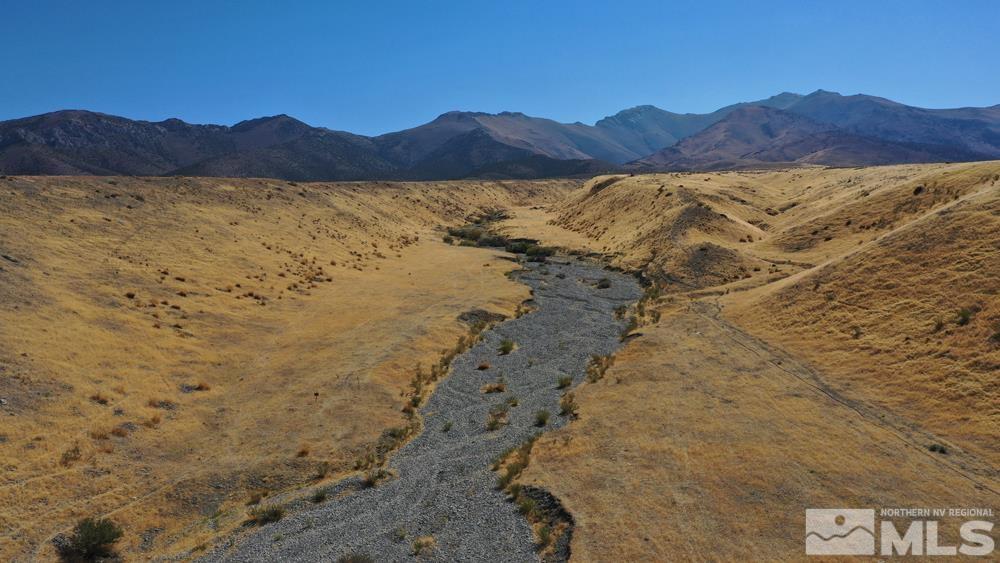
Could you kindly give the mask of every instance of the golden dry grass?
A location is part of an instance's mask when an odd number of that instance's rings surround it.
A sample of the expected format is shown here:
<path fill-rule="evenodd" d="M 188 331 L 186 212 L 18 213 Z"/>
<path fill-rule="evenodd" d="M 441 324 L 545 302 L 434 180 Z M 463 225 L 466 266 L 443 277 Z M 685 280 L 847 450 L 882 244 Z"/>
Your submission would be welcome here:
<path fill-rule="evenodd" d="M 340 476 L 385 427 L 402 425 L 403 392 L 418 365 L 429 366 L 468 329 L 455 317 L 475 307 L 511 315 L 528 291 L 503 275 L 513 266 L 492 251 L 443 245 L 436 226 L 459 223 L 481 208 L 551 202 L 575 184 L 568 182 L 466 182 L 414 184 L 298 184 L 267 180 L 14 177 L 0 180 L 0 378 L 0 416 L 0 560 L 51 559 L 49 539 L 85 516 L 107 515 L 124 525 L 123 553 L 136 560 L 190 548 L 244 519 L 245 503 L 254 496 L 312 481 L 319 472 Z"/>
<path fill-rule="evenodd" d="M 615 265 L 642 272 L 667 294 L 646 306 L 661 313 L 660 322 L 643 325 L 599 383 L 585 384 L 577 394 L 581 420 L 537 442 L 526 479 L 551 489 L 577 518 L 573 557 L 582 560 L 683 557 L 726 560 L 751 554 L 764 559 L 800 559 L 804 508 L 828 506 L 996 506 L 1000 469 L 1000 309 L 1000 162 L 843 169 L 805 169 L 596 178 L 569 199 L 507 222 L 508 233 L 530 237 L 530 227 L 544 223 L 543 242 L 605 254 Z M 930 452 L 931 445 L 945 445 L 948 455 Z"/>

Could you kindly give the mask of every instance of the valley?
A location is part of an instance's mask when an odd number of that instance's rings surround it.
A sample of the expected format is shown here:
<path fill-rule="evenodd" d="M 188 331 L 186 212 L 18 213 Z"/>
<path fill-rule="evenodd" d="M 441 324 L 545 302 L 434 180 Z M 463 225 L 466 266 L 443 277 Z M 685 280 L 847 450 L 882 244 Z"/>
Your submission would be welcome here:
<path fill-rule="evenodd" d="M 800 558 L 802 511 L 812 506 L 995 506 L 1000 495 L 998 436 L 1000 164 L 993 162 L 598 176 L 589 180 L 319 183 L 205 178 L 6 177 L 2 187 L 0 342 L 3 388 L 1 557 L 18 561 L 54 557 L 53 540 L 84 516 L 112 517 L 126 530 L 118 549 L 129 559 L 164 557 L 257 560 L 262 557 L 412 556 L 444 560 L 513 544 L 522 556 L 586 561 L 667 556 L 734 558 L 751 551 L 774 561 Z M 573 522 L 547 520 L 518 495 L 553 497 Z M 500 236 L 560 249 L 556 255 L 508 253 Z M 462 543 L 465 527 L 481 539 Z M 274 523 L 260 515 L 280 507 Z"/>

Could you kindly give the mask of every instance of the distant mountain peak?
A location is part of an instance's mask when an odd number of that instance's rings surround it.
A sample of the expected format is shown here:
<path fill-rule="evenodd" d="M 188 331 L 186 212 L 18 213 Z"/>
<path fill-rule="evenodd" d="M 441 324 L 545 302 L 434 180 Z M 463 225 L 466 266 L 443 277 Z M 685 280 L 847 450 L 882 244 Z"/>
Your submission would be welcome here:
<path fill-rule="evenodd" d="M 1000 158 L 1000 105 L 986 108 L 923 109 L 864 94 L 844 95 L 821 89 L 805 95 L 785 91 L 762 100 L 733 104 L 709 113 L 674 113 L 647 103 L 624 109 L 593 124 L 559 122 L 514 111 L 491 113 L 450 110 L 430 122 L 406 130 L 370 137 L 310 126 L 286 114 L 248 119 L 231 126 L 190 124 L 174 117 L 156 123 L 83 110 L 66 110 L 0 122 L 0 174 L 95 174 L 253 176 L 306 180 L 413 178 L 436 179 L 483 175 L 527 177 L 609 168 L 599 161 L 621 164 L 635 160 L 678 167 L 743 167 L 762 163 L 789 162 L 839 165 Z"/>

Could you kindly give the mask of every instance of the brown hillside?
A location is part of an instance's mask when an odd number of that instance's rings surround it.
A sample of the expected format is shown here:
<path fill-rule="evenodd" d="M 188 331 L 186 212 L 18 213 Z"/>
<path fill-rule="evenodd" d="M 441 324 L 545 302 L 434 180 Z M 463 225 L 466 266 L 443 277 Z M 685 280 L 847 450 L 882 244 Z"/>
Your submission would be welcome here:
<path fill-rule="evenodd" d="M 402 393 L 420 365 L 426 370 L 470 328 L 457 316 L 475 308 L 511 315 L 528 291 L 503 276 L 514 266 L 492 251 L 444 245 L 436 227 L 463 223 L 466 216 L 483 208 L 551 201 L 576 184 L 555 181 L 531 183 L 467 182 L 416 184 L 296 184 L 270 180 L 5 177 L 0 184 L 0 358 L 0 461 L 0 560 L 49 560 L 54 557 L 49 540 L 84 516 L 110 516 L 126 528 L 122 551 L 136 560 L 197 545 L 203 538 L 242 523 L 249 498 L 315 480 L 319 473 L 342 476 L 386 428 L 404 425 Z"/>
<path fill-rule="evenodd" d="M 750 551 L 767 560 L 800 560 L 802 515 L 807 507 L 994 506 L 1000 499 L 1000 308 L 1000 162 L 841 169 L 805 169 L 596 178 L 562 204 L 519 211 L 506 227 L 513 234 L 539 232 L 545 242 L 605 254 L 614 265 L 643 272 L 662 292 L 646 302 L 633 337 L 601 380 L 577 391 L 581 419 L 537 442 L 524 480 L 553 490 L 577 520 L 571 553 L 579 560 L 687 558 L 734 559 Z"/>

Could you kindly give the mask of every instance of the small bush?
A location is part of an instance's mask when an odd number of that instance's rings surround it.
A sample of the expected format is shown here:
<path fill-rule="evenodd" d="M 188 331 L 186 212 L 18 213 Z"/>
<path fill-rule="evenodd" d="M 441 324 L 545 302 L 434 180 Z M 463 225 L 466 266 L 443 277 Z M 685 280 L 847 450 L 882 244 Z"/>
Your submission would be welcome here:
<path fill-rule="evenodd" d="M 473 226 L 464 226 L 462 227 L 454 227 L 448 229 L 448 235 L 457 238 L 463 239 L 463 241 L 478 241 L 483 234 L 482 230 Z"/>
<path fill-rule="evenodd" d="M 535 426 L 542 427 L 546 426 L 550 417 L 550 413 L 546 410 L 540 410 L 536 412 L 535 419 Z"/>
<path fill-rule="evenodd" d="M 543 525 L 539 530 L 539 548 L 543 549 L 549 545 L 552 539 L 552 531 L 550 525 Z"/>
<path fill-rule="evenodd" d="M 387 479 L 390 475 L 388 471 L 380 467 L 367 471 L 363 480 L 364 486 L 370 488 L 374 487 L 383 480 Z"/>
<path fill-rule="evenodd" d="M 534 513 L 536 509 L 536 502 L 532 499 L 525 496 L 521 496 L 517 502 L 518 506 L 518 510 L 521 514 L 526 516 L 530 515 Z"/>
<path fill-rule="evenodd" d="M 596 285 L 597 290 L 598 289 L 606 289 L 611 287 L 611 283 L 609 279 L 607 278 L 601 278 Z"/>
<path fill-rule="evenodd" d="M 281 520 L 285 514 L 284 508 L 276 505 L 269 505 L 267 506 L 256 506 L 250 510 L 249 515 L 252 522 L 258 525 L 263 525 Z"/>
<path fill-rule="evenodd" d="M 317 480 L 321 480 L 325 478 L 329 475 L 331 469 L 331 465 L 329 461 L 323 461 L 318 464 L 314 478 Z"/>
<path fill-rule="evenodd" d="M 928 447 L 929 451 L 946 455 L 948 454 L 948 450 L 945 446 L 938 444 L 933 444 Z"/>
<path fill-rule="evenodd" d="M 586 378 L 589 383 L 595 383 L 603 378 L 605 373 L 611 366 L 614 362 L 614 356 L 610 355 L 592 355 L 588 364 L 586 371 Z"/>
<path fill-rule="evenodd" d="M 635 316 L 632 316 L 626 326 L 622 331 L 620 338 L 620 341 L 624 341 L 639 325 L 638 320 Z"/>
<path fill-rule="evenodd" d="M 967 325 L 970 321 L 973 314 L 971 310 L 967 308 L 963 308 L 958 312 L 957 317 L 957 323 L 959 326 L 963 326 Z"/>
<path fill-rule="evenodd" d="M 121 537 L 123 533 L 120 527 L 112 521 L 104 519 L 85 518 L 77 523 L 66 547 L 62 550 L 64 556 L 80 558 L 84 560 L 91 560 L 112 555 L 112 547 Z"/>
<path fill-rule="evenodd" d="M 347 554 L 342 556 L 337 559 L 337 563 L 375 563 L 374 559 L 366 555 L 358 554 Z"/>
<path fill-rule="evenodd" d="M 75 462 L 82 458 L 82 454 L 78 445 L 74 445 L 73 447 L 63 452 L 60 459 L 60 464 L 65 467 L 69 467 Z"/>
<path fill-rule="evenodd" d="M 506 247 L 507 241 L 504 237 L 496 235 L 484 235 L 479 238 L 477 242 L 478 245 L 484 247 Z"/>
<path fill-rule="evenodd" d="M 532 245 L 527 248 L 525 253 L 530 257 L 540 257 L 542 258 L 551 256 L 555 253 L 555 249 L 550 247 L 546 247 L 537 245 Z"/>
<path fill-rule="evenodd" d="M 505 248 L 507 252 L 518 254 L 525 254 L 530 246 L 527 242 L 518 241 L 507 244 Z"/>
<path fill-rule="evenodd" d="M 424 552 L 433 548 L 435 544 L 435 539 L 431 536 L 425 536 L 416 539 L 413 543 L 412 546 L 413 555 L 419 555 Z"/>
<path fill-rule="evenodd" d="M 515 344 L 512 340 L 508 339 L 503 339 L 499 347 L 499 351 L 502 356 L 508 354 L 514 350 Z"/>
<path fill-rule="evenodd" d="M 311 497 L 311 502 L 318 504 L 324 502 L 328 497 L 328 491 L 324 488 L 316 491 Z"/>
<path fill-rule="evenodd" d="M 568 376 L 561 376 L 558 380 L 557 389 L 564 389 L 568 387 L 572 384 L 572 377 L 567 375 Z"/>
<path fill-rule="evenodd" d="M 560 414 L 564 416 L 576 416 L 578 411 L 578 405 L 576 404 L 574 394 L 571 392 L 564 394 L 560 401 Z"/>
<path fill-rule="evenodd" d="M 442 428 L 442 432 L 448 432 L 451 430 L 452 426 L 453 425 L 451 421 L 447 421 L 443 426 Z"/>
<path fill-rule="evenodd" d="M 499 378 L 495 383 L 488 384 L 483 387 L 482 392 L 487 394 L 494 393 L 498 393 L 506 391 L 506 386 L 505 382 L 503 378 Z"/>
<path fill-rule="evenodd" d="M 487 417 L 487 421 L 486 426 L 488 430 L 493 431 L 498 429 L 507 423 L 507 415 L 509 406 L 506 404 L 496 406 L 491 409 Z"/>

